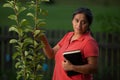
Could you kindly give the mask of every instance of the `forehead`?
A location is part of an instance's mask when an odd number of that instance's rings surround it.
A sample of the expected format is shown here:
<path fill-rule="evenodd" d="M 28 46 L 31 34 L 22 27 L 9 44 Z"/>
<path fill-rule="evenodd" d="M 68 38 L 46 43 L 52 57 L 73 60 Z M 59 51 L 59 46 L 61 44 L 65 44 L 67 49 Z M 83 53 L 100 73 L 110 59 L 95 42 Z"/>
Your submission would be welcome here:
<path fill-rule="evenodd" d="M 74 18 L 82 19 L 86 19 L 86 17 L 84 13 L 79 13 L 75 15 Z"/>

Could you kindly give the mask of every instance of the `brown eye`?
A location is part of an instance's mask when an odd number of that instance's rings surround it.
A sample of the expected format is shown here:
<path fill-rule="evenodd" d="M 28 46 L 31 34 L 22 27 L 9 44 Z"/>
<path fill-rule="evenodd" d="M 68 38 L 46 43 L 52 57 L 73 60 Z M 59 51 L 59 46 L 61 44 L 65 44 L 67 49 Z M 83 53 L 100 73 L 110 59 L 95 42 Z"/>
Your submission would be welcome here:
<path fill-rule="evenodd" d="M 74 20 L 77 22 L 79 22 L 79 20 L 77 19 Z"/>
<path fill-rule="evenodd" d="M 88 22 L 85 21 L 81 21 L 82 24 L 86 24 Z"/>

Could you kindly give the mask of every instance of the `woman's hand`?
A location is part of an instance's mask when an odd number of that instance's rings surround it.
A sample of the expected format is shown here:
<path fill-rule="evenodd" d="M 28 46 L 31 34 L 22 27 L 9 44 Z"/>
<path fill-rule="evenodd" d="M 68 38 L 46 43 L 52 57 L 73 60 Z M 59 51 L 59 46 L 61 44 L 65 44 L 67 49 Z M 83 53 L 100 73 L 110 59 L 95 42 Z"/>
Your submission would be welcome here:
<path fill-rule="evenodd" d="M 34 39 L 39 42 L 45 37 L 44 31 L 43 31 L 39 29 L 35 29 L 32 34 L 33 34 Z"/>
<path fill-rule="evenodd" d="M 74 69 L 72 67 L 74 66 L 70 63 L 71 62 L 65 59 L 62 63 L 62 65 L 65 71 L 70 71 Z"/>

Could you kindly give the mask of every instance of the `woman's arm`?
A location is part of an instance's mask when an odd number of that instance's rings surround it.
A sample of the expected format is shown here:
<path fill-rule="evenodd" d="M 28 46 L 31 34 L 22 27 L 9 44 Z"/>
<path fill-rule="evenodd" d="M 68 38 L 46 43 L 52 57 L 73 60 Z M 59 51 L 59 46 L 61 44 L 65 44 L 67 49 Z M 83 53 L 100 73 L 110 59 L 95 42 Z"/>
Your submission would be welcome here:
<path fill-rule="evenodd" d="M 87 60 L 88 60 L 88 64 L 78 66 L 74 65 L 73 65 L 67 60 L 63 61 L 63 66 L 64 70 L 69 71 L 70 70 L 81 73 L 86 74 L 93 73 L 97 72 L 98 64 L 98 59 L 97 58 L 99 57 L 88 57 Z"/>
<path fill-rule="evenodd" d="M 57 52 L 59 48 L 59 46 L 57 45 L 53 48 L 52 49 L 45 35 L 41 35 L 43 36 L 40 36 L 40 38 L 44 45 L 43 50 L 48 58 L 51 59 L 53 59 L 55 55 L 56 51 Z"/>

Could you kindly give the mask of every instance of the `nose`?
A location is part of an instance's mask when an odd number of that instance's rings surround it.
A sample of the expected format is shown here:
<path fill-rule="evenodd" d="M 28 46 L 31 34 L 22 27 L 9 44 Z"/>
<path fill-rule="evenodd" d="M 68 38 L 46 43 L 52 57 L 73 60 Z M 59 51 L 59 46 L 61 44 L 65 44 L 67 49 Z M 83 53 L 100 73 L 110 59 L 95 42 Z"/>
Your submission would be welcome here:
<path fill-rule="evenodd" d="M 80 28 L 82 27 L 82 23 L 79 21 L 77 26 Z"/>

